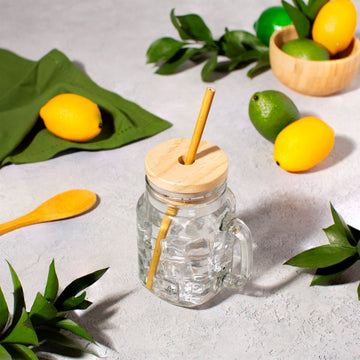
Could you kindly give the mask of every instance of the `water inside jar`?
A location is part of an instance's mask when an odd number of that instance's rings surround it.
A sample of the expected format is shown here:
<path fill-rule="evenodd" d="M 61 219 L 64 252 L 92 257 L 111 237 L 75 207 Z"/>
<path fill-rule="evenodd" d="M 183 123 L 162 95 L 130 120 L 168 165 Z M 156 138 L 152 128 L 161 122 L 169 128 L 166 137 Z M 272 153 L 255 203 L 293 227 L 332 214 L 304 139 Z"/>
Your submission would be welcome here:
<path fill-rule="evenodd" d="M 227 214 L 235 211 L 235 200 L 233 195 L 227 188 L 220 196 L 210 202 L 196 205 L 179 206 L 178 214 L 173 219 L 166 236 L 161 242 L 161 256 L 154 279 L 153 290 L 156 295 L 172 303 L 184 306 L 194 306 L 202 304 L 215 295 L 220 288 L 224 277 L 232 267 L 234 236 L 221 230 L 222 223 Z M 137 209 L 138 223 L 138 244 L 139 274 L 141 281 L 145 284 L 151 261 L 154 247 L 164 213 L 163 209 L 159 210 L 158 201 L 151 196 L 150 192 L 145 192 L 139 200 Z"/>

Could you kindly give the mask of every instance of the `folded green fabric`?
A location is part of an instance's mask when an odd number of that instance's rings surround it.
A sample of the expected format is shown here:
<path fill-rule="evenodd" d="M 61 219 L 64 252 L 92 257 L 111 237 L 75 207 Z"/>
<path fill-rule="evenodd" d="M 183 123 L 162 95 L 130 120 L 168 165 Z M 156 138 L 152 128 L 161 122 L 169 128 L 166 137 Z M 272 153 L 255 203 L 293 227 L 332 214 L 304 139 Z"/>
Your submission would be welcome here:
<path fill-rule="evenodd" d="M 145 110 L 133 102 L 129 101 L 114 93 L 104 89 L 97 85 L 84 73 L 79 69 L 61 52 L 55 49 L 51 51 L 38 61 L 32 61 L 21 57 L 5 49 L 0 49 L 0 166 L 11 163 L 25 163 L 43 161 L 69 150 L 95 150 L 112 149 L 155 134 L 168 128 L 171 124 Z M 42 120 L 39 116 L 39 110 L 47 101 L 58 94 L 67 92 L 81 95 L 86 97 L 98 105 L 101 111 L 103 120 L 103 127 L 101 133 L 91 141 L 83 143 L 73 142 L 56 137 L 45 128 Z"/>

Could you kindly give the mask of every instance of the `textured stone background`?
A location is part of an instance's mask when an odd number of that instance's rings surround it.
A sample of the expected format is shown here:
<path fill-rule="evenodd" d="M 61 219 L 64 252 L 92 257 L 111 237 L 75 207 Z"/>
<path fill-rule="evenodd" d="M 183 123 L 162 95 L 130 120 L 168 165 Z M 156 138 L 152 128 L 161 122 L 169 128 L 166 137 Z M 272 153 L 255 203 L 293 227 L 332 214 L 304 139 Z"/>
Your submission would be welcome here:
<path fill-rule="evenodd" d="M 222 35 L 225 27 L 252 31 L 252 24 L 267 6 L 281 4 L 274 0 L 241 1 L 159 0 L 104 1 L 0 0 L 0 24 L 1 46 L 35 61 L 54 48 L 61 50 L 100 85 L 115 92 L 173 123 L 174 127 L 156 136 L 112 151 L 78 152 L 41 163 L 3 167 L 0 171 L 0 221 L 4 222 L 23 214 L 55 194 L 73 188 L 85 188 L 96 192 L 101 200 L 98 207 L 86 215 L 68 220 L 20 229 L 0 237 L 0 283 L 10 305 L 12 286 L 5 258 L 10 261 L 21 279 L 29 307 L 38 291 L 44 288 L 49 263 L 54 257 L 60 281 L 64 285 L 79 276 L 110 265 L 105 276 L 88 291 L 88 299 L 95 303 L 86 313 L 77 314 L 78 320 L 99 343 L 114 350 L 100 350 L 109 359 L 149 360 L 180 359 L 224 360 L 245 359 L 323 359 L 340 360 L 360 358 L 360 311 L 356 291 L 359 280 L 359 266 L 344 275 L 336 286 L 309 288 L 312 273 L 281 265 L 284 261 L 300 251 L 327 242 L 322 228 L 332 224 L 329 205 L 330 200 L 347 222 L 360 228 L 360 191 L 359 109 L 360 81 L 359 75 L 343 92 L 330 97 L 316 98 L 296 94 L 279 83 L 269 71 L 252 80 L 246 77 L 246 70 L 238 71 L 213 83 L 216 93 L 203 138 L 220 146 L 230 158 L 229 185 L 237 196 L 238 214 L 249 226 L 254 236 L 254 275 L 243 294 L 225 291 L 207 307 L 195 310 L 176 307 L 158 299 L 140 285 L 137 276 L 135 205 L 144 188 L 143 160 L 147 152 L 158 143 L 174 137 L 191 137 L 206 86 L 200 79 L 200 66 L 169 77 L 155 75 L 152 65 L 145 65 L 145 52 L 152 41 L 163 36 L 177 36 L 168 16 L 172 7 L 178 15 L 194 12 L 201 15 L 216 37 Z M 279 90 L 291 97 L 303 115 L 315 114 L 333 127 L 337 135 L 334 149 L 328 158 L 310 171 L 302 174 L 289 174 L 277 167 L 272 158 L 272 145 L 260 136 L 249 121 L 247 107 L 252 93 L 268 89 Z"/>

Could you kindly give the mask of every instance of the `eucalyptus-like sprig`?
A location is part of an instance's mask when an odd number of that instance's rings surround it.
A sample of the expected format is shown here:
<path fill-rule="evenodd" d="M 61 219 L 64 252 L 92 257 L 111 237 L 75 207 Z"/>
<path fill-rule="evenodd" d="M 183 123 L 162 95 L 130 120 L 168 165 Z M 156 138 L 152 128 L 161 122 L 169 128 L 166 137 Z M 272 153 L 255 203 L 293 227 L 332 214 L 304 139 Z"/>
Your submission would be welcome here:
<path fill-rule="evenodd" d="M 332 204 L 330 204 L 334 224 L 327 228 L 323 229 L 329 241 L 329 244 L 324 245 L 309 249 L 297 255 L 285 262 L 285 264 L 303 268 L 317 269 L 310 286 L 326 283 L 338 276 L 357 262 L 360 258 L 360 230 L 348 225 L 336 211 Z M 360 301 L 360 283 L 357 290 Z"/>
<path fill-rule="evenodd" d="M 329 0 L 309 0 L 307 5 L 303 0 L 293 0 L 294 7 L 284 0 L 281 1 L 281 2 L 291 19 L 294 25 L 299 38 L 311 38 L 311 34 L 312 26 L 317 15 L 320 10 Z"/>
<path fill-rule="evenodd" d="M 171 21 L 180 36 L 180 40 L 169 37 L 163 37 L 154 41 L 148 49 L 146 55 L 147 59 L 147 63 L 155 63 L 158 65 L 157 74 L 167 75 L 175 73 L 183 63 L 189 60 L 197 64 L 205 62 L 201 72 L 202 81 L 210 81 L 210 75 L 215 71 L 230 72 L 236 69 L 242 68 L 256 61 L 256 65 L 248 71 L 247 76 L 253 77 L 270 68 L 269 55 L 268 47 L 259 39 L 254 35 L 248 32 L 241 30 L 235 30 L 231 31 L 226 28 L 224 34 L 217 40 L 214 39 L 210 30 L 201 17 L 196 14 L 190 14 L 179 16 L 174 15 L 176 10 L 172 9 L 170 15 Z M 222 62 L 220 60 L 221 56 L 228 59 Z"/>
<path fill-rule="evenodd" d="M 90 352 L 84 348 L 68 336 L 69 332 L 95 344 L 95 342 L 86 331 L 76 323 L 66 317 L 67 312 L 78 309 L 87 309 L 92 303 L 85 299 L 86 293 L 84 290 L 95 282 L 106 272 L 108 268 L 99 270 L 79 278 L 72 282 L 58 295 L 59 284 L 53 260 L 49 268 L 48 276 L 44 294 L 38 292 L 30 311 L 26 310 L 23 288 L 15 271 L 12 266 L 8 263 L 10 269 L 14 290 L 13 296 L 14 302 L 13 315 L 11 316 L 3 293 L 0 287 L 0 360 L 20 359 L 25 360 L 39 360 L 34 351 L 44 342 L 52 343 L 63 348 L 79 350 L 85 352 Z"/>

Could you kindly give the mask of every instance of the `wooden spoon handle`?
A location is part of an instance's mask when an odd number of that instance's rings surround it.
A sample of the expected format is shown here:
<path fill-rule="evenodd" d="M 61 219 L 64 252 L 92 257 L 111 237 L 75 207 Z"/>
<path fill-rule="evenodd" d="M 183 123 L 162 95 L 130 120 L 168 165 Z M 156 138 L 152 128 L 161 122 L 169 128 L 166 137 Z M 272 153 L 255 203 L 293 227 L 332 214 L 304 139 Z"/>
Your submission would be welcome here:
<path fill-rule="evenodd" d="M 32 212 L 23 216 L 8 222 L 1 224 L 0 225 L 0 236 L 4 234 L 22 227 L 37 223 L 43 221 L 47 221 L 45 220 L 39 220 Z"/>

